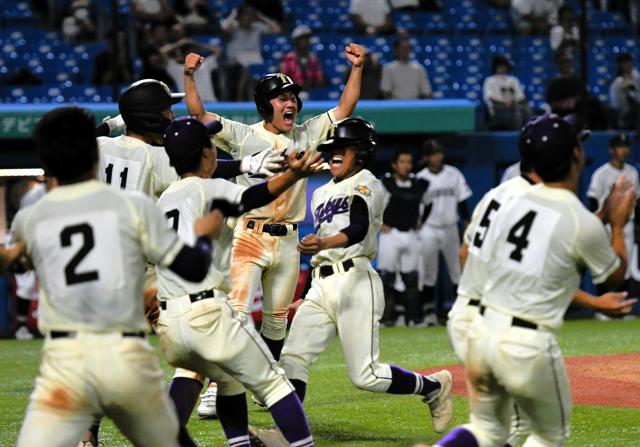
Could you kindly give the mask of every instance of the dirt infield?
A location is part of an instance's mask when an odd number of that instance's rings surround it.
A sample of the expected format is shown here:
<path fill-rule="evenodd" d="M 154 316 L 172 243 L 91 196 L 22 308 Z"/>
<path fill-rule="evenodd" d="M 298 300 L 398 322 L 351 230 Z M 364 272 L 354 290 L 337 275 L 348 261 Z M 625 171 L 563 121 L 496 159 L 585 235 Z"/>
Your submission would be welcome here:
<path fill-rule="evenodd" d="M 586 356 L 565 358 L 565 362 L 569 375 L 572 389 L 573 403 L 577 405 L 593 405 L 615 407 L 640 408 L 640 352 L 631 354 L 625 354 L 594 356 Z M 454 376 L 453 393 L 457 395 L 466 395 L 466 385 L 464 379 L 464 371 L 461 365 L 446 366 Z M 434 368 L 424 372 L 434 372 Z"/>

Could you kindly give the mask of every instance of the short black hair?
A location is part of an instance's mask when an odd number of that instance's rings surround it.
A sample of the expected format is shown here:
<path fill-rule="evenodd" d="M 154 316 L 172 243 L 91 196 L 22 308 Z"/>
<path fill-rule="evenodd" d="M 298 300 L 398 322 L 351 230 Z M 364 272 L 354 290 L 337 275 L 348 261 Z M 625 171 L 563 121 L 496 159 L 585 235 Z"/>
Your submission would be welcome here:
<path fill-rule="evenodd" d="M 557 16 L 560 20 L 562 18 L 563 14 L 567 12 L 572 12 L 570 13 L 574 14 L 574 10 L 572 6 L 568 5 L 562 5 L 558 10 Z"/>
<path fill-rule="evenodd" d="M 444 148 L 443 147 L 437 140 L 433 139 L 428 139 L 423 142 L 422 148 L 424 156 L 431 155 L 438 152 L 442 153 L 444 152 Z"/>
<path fill-rule="evenodd" d="M 411 155 L 413 159 L 413 154 L 411 150 L 404 148 L 399 148 L 394 150 L 392 157 L 392 163 L 396 163 L 401 155 L 406 154 Z"/>
<path fill-rule="evenodd" d="M 62 107 L 53 110 L 44 115 L 35 128 L 33 135 L 37 154 L 41 160 L 48 175 L 55 177 L 62 183 L 68 182 L 85 175 L 94 168 L 98 160 L 98 149 L 95 130 L 96 126 L 95 118 L 88 110 L 77 107 Z"/>
<path fill-rule="evenodd" d="M 406 42 L 408 42 L 411 46 L 411 41 L 409 37 L 403 36 L 401 36 L 397 38 L 394 43 L 394 49 L 396 49 L 397 50 L 401 43 Z"/>
<path fill-rule="evenodd" d="M 492 59 L 492 73 L 495 74 L 498 67 L 501 66 L 506 66 L 509 70 L 512 68 L 511 63 L 508 57 L 504 55 L 500 54 L 495 56 Z"/>

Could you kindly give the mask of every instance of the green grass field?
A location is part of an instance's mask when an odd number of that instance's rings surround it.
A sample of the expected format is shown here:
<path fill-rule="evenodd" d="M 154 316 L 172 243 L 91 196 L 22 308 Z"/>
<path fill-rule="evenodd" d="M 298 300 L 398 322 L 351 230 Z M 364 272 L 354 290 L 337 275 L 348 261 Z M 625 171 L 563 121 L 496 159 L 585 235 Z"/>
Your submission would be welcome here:
<path fill-rule="evenodd" d="M 318 446 L 339 446 L 408 447 L 417 442 L 433 443 L 440 438 L 432 431 L 428 408 L 415 396 L 393 396 L 359 391 L 349 383 L 339 343 L 334 343 L 311 370 L 309 389 L 305 407 Z M 15 444 L 28 399 L 38 367 L 41 341 L 23 342 L 0 340 L 0 446 L 11 446 Z M 640 446 L 640 409 L 626 409 L 584 406 L 575 406 L 572 418 L 573 432 L 568 446 Z M 455 359 L 447 340 L 444 328 L 415 329 L 389 328 L 381 331 L 381 360 L 412 369 L 421 369 L 454 363 Z M 603 322 L 586 320 L 567 322 L 559 336 L 565 356 L 633 352 L 640 351 L 640 320 Z M 226 446 L 218 421 L 201 421 L 193 417 L 189 425 L 190 431 L 200 446 Z M 128 445 L 110 422 L 106 422 L 101 433 L 101 440 L 105 446 L 124 446 Z M 269 413 L 249 403 L 251 422 L 259 427 L 272 425 Z M 454 425 L 465 423 L 468 417 L 468 405 L 465 398 L 456 398 Z M 172 369 L 163 361 L 168 384 Z M 151 341 L 157 346 L 155 336 Z M 599 384 L 594 380 L 593 387 Z"/>

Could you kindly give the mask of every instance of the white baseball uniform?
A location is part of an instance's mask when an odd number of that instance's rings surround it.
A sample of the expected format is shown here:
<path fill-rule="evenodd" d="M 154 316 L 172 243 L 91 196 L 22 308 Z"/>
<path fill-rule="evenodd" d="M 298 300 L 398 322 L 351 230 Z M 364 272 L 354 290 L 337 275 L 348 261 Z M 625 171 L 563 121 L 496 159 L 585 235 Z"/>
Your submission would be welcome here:
<path fill-rule="evenodd" d="M 304 219 L 306 208 L 306 179 L 298 182 L 268 205 L 248 212 L 236 227 L 232 256 L 231 278 L 232 286 L 230 301 L 235 309 L 248 315 L 260 281 L 263 288 L 263 310 L 262 335 L 273 340 L 282 340 L 285 336 L 288 308 L 293 298 L 299 273 L 299 254 L 296 247 L 298 242 L 297 223 Z M 326 139 L 327 132 L 335 120 L 333 109 L 295 126 L 290 133 L 277 135 L 265 130 L 263 121 L 250 126 L 221 117 L 223 128 L 213 139 L 216 146 L 228 152 L 236 159 L 266 150 L 289 153 L 295 150 L 313 150 Z M 237 184 L 244 186 L 249 186 L 263 180 L 245 175 L 237 177 Z M 264 224 L 279 224 L 280 235 L 273 235 L 265 230 Z"/>
<path fill-rule="evenodd" d="M 483 293 L 483 309 L 469 328 L 466 364 L 468 382 L 471 389 L 471 430 L 481 446 L 504 445 L 509 433 L 512 398 L 531 423 L 532 433 L 525 445 L 548 446 L 563 445 L 570 433 L 571 400 L 569 382 L 555 334 L 562 324 L 564 314 L 578 287 L 584 265 L 590 269 L 595 283 L 602 283 L 618 268 L 620 261 L 611 248 L 604 227 L 597 217 L 588 211 L 571 191 L 539 184 L 507 201 L 495 214 L 481 250 L 481 256 L 488 255 L 488 274 Z"/>
<path fill-rule="evenodd" d="M 158 287 L 158 297 L 161 303 L 161 311 L 156 329 L 164 353 L 170 364 L 206 375 L 218 383 L 218 394 L 231 396 L 243 393 L 245 385 L 269 407 L 290 393 L 293 389 L 249 319 L 245 314 L 235 312 L 227 302 L 225 290 L 228 286 L 224 276 L 224 264 L 212 264 L 205 279 L 198 284 L 186 281 L 167 269 L 157 267 Z M 222 199 L 238 204 L 246 187 L 221 179 L 204 179 L 197 177 L 187 177 L 172 184 L 159 198 L 158 205 L 168 219 L 169 226 L 175 229 L 183 240 L 194 243 L 196 238 L 193 229 L 196 219 L 205 215 L 214 199 Z M 228 238 L 214 242 L 212 255 L 214 259 L 225 253 L 232 241 Z M 193 297 L 213 290 L 213 296 L 195 301 Z"/>
<path fill-rule="evenodd" d="M 41 368 L 32 394 L 17 446 L 44 445 L 66 447 L 75 444 L 97 414 L 109 415 L 128 438 L 140 446 L 178 446 L 178 423 L 164 390 L 163 375 L 153 349 L 144 335 L 148 328 L 141 301 L 146 257 L 159 265 L 168 266 L 183 246 L 176 234 L 168 228 L 162 214 L 148 198 L 115 190 L 95 180 L 55 188 L 37 203 L 16 215 L 12 229 L 14 241 L 23 241 L 40 279 L 41 292 L 38 325 L 45 338 Z"/>
<path fill-rule="evenodd" d="M 330 181 L 314 191 L 312 201 L 313 216 L 317 236 L 326 237 L 337 233 L 350 225 L 350 206 L 354 197 L 358 196 L 364 200 L 368 208 L 369 226 L 366 236 L 362 241 L 348 247 L 323 250 L 313 256 L 311 263 L 314 268 L 311 287 L 294 318 L 290 332 L 282 353 L 281 362 L 288 378 L 308 382 L 308 370 L 317 358 L 339 335 L 349 376 L 353 384 L 359 388 L 379 392 L 387 391 L 391 383 L 391 370 L 388 364 L 379 363 L 378 337 L 379 321 L 384 311 L 384 296 L 382 282 L 370 263 L 375 256 L 377 245 L 376 236 L 381 226 L 384 209 L 384 193 L 380 182 L 369 170 L 364 170 L 337 183 Z"/>
<path fill-rule="evenodd" d="M 440 172 L 434 174 L 426 167 L 418 173 L 417 177 L 427 180 L 429 184 L 428 192 L 431 200 L 432 207 L 429 215 L 420 230 L 420 242 L 422 250 L 422 259 L 421 284 L 431 287 L 436 283 L 438 271 L 438 253 L 442 252 L 447 266 L 450 279 L 454 284 L 458 284 L 460 279 L 460 266 L 458 254 L 460 247 L 460 241 L 457 224 L 458 216 L 457 208 L 459 203 L 469 198 L 472 193 L 462 174 L 457 168 L 445 164 Z"/>
<path fill-rule="evenodd" d="M 100 180 L 117 188 L 133 191 L 141 191 L 155 200 L 173 182 L 179 178 L 175 170 L 170 164 L 168 156 L 164 148 L 152 146 L 138 139 L 123 135 L 116 137 L 98 137 L 99 161 L 98 174 Z"/>
<path fill-rule="evenodd" d="M 610 163 L 606 163 L 595 170 L 591 178 L 590 184 L 587 192 L 587 196 L 597 200 L 599 208 L 602 206 L 614 183 L 622 176 L 631 183 L 637 194 L 640 194 L 640 185 L 638 172 L 636 168 L 626 163 L 624 165 L 622 169 L 617 169 Z M 632 273 L 638 273 L 637 264 L 630 261 L 637 258 L 637 246 L 634 241 L 634 214 L 624 228 L 624 234 L 625 244 L 630 262 L 627 269 L 627 278 Z M 635 275 L 634 279 L 640 279 L 640 275 Z"/>
<path fill-rule="evenodd" d="M 472 219 L 464 234 L 464 241 L 468 248 L 468 254 L 457 290 L 458 295 L 448 315 L 447 327 L 450 340 L 458 359 L 463 362 L 466 358 L 467 344 L 467 334 L 469 326 L 479 312 L 483 289 L 488 273 L 486 267 L 486 259 L 481 258 L 481 251 L 488 230 L 496 213 L 507 200 L 531 187 L 533 183 L 522 176 L 518 176 L 492 189 L 485 194 L 474 210 Z"/>

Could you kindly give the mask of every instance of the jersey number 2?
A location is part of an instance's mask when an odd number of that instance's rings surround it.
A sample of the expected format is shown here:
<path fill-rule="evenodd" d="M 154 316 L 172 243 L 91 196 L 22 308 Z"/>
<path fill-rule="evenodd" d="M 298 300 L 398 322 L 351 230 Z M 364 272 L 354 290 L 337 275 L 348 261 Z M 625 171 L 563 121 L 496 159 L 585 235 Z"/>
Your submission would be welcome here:
<path fill-rule="evenodd" d="M 90 225 L 85 223 L 81 224 L 65 227 L 60 234 L 60 238 L 62 247 L 67 247 L 71 246 L 72 237 L 77 234 L 82 236 L 83 242 L 79 251 L 73 256 L 64 269 L 67 285 L 72 285 L 85 282 L 98 280 L 99 276 L 97 271 L 77 272 L 76 270 L 78 266 L 95 245 L 93 231 Z"/>
<path fill-rule="evenodd" d="M 510 253 L 510 258 L 521 263 L 523 254 L 522 253 L 529 245 L 529 241 L 527 238 L 531 229 L 534 220 L 537 214 L 535 211 L 528 211 L 511 229 L 508 234 L 507 241 L 510 243 L 515 245 L 517 247 Z"/>
<path fill-rule="evenodd" d="M 128 167 L 126 167 L 120 174 L 120 186 L 121 190 L 126 188 L 126 184 L 128 172 Z M 113 183 L 112 182 L 112 178 L 114 165 L 110 163 L 106 168 L 105 170 L 106 176 L 106 182 L 109 184 Z"/>

